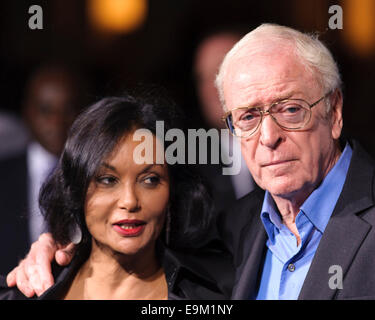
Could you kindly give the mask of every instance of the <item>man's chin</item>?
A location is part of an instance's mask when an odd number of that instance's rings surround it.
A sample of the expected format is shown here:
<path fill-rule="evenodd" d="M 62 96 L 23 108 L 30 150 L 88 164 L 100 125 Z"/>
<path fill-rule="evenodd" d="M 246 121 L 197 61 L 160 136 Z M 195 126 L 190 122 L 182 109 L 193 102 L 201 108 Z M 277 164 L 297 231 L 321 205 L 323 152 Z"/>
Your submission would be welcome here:
<path fill-rule="evenodd" d="M 299 186 L 298 182 L 294 180 L 282 178 L 276 178 L 273 178 L 271 183 L 267 185 L 264 189 L 268 191 L 272 196 L 275 196 L 283 198 L 287 198 L 297 192 L 301 189 L 301 186 Z"/>

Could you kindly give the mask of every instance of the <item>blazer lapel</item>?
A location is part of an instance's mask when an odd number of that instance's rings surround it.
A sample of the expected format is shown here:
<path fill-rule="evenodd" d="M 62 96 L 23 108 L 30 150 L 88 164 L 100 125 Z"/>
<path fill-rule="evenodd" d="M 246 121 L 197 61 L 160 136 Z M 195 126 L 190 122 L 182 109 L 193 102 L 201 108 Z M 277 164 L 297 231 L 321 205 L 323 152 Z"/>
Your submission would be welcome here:
<path fill-rule="evenodd" d="M 371 225 L 359 217 L 358 213 L 374 205 L 373 196 L 373 184 L 374 168 L 372 164 L 366 160 L 367 154 L 354 142 L 353 154 L 351 163 L 343 190 L 322 237 L 299 296 L 299 299 L 333 299 L 338 289 L 334 287 L 331 289 L 329 283 L 330 279 L 333 275 L 330 271 L 331 266 L 336 265 L 342 268 L 342 274 L 344 277 L 363 241 L 371 229 Z"/>
<path fill-rule="evenodd" d="M 251 221 L 242 229 L 240 239 L 241 247 L 239 248 L 239 252 L 242 256 L 241 263 L 236 269 L 236 277 L 232 295 L 232 299 L 237 300 L 245 300 L 254 298 L 256 293 L 256 288 L 260 273 L 262 269 L 262 263 L 264 260 L 264 255 L 266 247 L 266 243 L 267 235 L 260 218 L 260 213 L 262 202 L 262 198 L 257 199 L 259 200 L 253 199 L 255 203 L 249 204 L 254 207 L 249 210 L 249 215 L 252 215 Z"/>
<path fill-rule="evenodd" d="M 261 229 L 257 232 L 251 240 L 254 244 L 253 248 L 252 248 L 248 257 L 244 262 L 244 263 L 239 270 L 238 277 L 236 281 L 236 284 L 233 290 L 232 299 L 237 300 L 242 300 L 255 299 L 256 292 L 258 280 L 262 269 L 262 263 L 264 260 L 264 255 L 266 247 L 266 235 L 265 231 Z"/>
<path fill-rule="evenodd" d="M 336 287 L 330 288 L 330 278 L 334 276 L 330 270 L 331 266 L 337 266 L 341 267 L 344 276 L 361 244 L 371 228 L 371 226 L 364 221 L 354 215 L 348 215 L 343 217 L 337 216 L 332 217 L 321 240 L 320 244 L 311 265 L 305 280 L 300 294 L 298 299 L 322 299 L 324 300 L 333 299 L 337 291 Z"/>

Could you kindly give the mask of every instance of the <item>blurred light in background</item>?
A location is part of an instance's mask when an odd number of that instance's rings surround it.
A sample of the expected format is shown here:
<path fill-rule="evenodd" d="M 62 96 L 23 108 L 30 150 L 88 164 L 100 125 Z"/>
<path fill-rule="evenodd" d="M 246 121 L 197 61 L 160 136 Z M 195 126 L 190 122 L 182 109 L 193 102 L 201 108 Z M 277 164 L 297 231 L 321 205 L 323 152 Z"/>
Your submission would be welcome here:
<path fill-rule="evenodd" d="M 367 56 L 375 53 L 375 0 L 344 0 L 342 4 L 343 6 L 343 22 L 344 20 L 343 31 L 344 41 L 354 49 L 356 53 L 362 56 Z"/>
<path fill-rule="evenodd" d="M 87 5 L 88 18 L 91 23 L 98 31 L 114 33 L 129 33 L 140 27 L 144 22 L 147 15 L 148 8 L 148 4 L 147 0 L 88 0 Z"/>

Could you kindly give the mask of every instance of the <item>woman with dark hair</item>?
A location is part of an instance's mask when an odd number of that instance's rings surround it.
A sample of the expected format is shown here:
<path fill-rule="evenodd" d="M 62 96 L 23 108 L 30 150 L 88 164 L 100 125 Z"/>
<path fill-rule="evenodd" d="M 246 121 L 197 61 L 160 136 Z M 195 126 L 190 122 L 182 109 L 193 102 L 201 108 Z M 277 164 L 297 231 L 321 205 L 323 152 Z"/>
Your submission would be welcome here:
<path fill-rule="evenodd" d="M 137 129 L 146 129 L 152 133 L 153 148 L 161 142 L 156 135 L 156 121 L 163 121 L 165 130 L 181 126 L 181 115 L 171 102 L 161 101 L 152 102 L 129 96 L 106 98 L 91 106 L 78 117 L 72 127 L 58 166 L 41 189 L 40 204 L 52 236 L 58 244 L 65 245 L 71 242 L 76 243 L 73 261 L 68 267 L 53 266 L 56 283 L 39 298 L 46 299 L 162 299 L 173 298 L 196 299 L 224 299 L 229 293 L 221 273 L 226 267 L 230 270 L 229 260 L 213 251 L 191 250 L 206 241 L 211 222 L 211 207 L 209 194 L 199 177 L 184 164 L 169 165 L 165 161 L 161 164 L 155 161 L 155 154 L 145 162 L 135 158 L 135 150 L 141 143 L 133 138 Z M 17 288 L 4 288 L 0 289 L 0 298 L 7 299 L 25 298 Z M 215 278 L 215 266 L 222 271 Z"/>

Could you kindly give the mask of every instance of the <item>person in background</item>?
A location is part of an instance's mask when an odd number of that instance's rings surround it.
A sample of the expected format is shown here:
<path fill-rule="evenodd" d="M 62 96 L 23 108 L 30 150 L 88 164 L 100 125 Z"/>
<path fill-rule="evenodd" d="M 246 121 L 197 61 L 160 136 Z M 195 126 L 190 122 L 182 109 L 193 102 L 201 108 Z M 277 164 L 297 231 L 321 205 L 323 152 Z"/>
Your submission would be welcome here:
<path fill-rule="evenodd" d="M 1 215 L 0 234 L 2 258 L 0 262 L 0 273 L 6 273 L 22 258 L 32 242 L 34 242 L 45 229 L 44 223 L 38 207 L 38 194 L 42 183 L 55 166 L 66 139 L 68 129 L 79 111 L 79 107 L 84 100 L 83 81 L 79 74 L 60 64 L 55 63 L 38 67 L 28 81 L 22 103 L 22 114 L 29 138 L 24 150 L 14 155 L 3 158 L 0 162 L 0 173 L 3 182 L 0 187 L 0 201 Z"/>
<path fill-rule="evenodd" d="M 0 159 L 11 157 L 23 152 L 27 144 L 29 138 L 28 133 L 23 122 L 22 121 L 19 116 L 10 112 L 0 109 Z"/>
<path fill-rule="evenodd" d="M 194 61 L 193 65 L 194 79 L 199 105 L 206 124 L 208 128 L 214 128 L 219 130 L 227 128 L 222 120 L 222 108 L 215 86 L 214 81 L 220 65 L 225 55 L 241 37 L 241 32 L 234 28 L 224 28 L 222 29 L 213 31 L 205 35 L 199 43 L 195 51 Z M 210 185 L 218 212 L 231 205 L 235 200 L 240 198 L 254 189 L 254 182 L 242 156 L 238 163 L 241 163 L 241 168 L 239 173 L 235 175 L 222 175 L 222 169 L 225 164 L 221 163 L 216 165 L 211 163 L 197 166 Z M 226 151 L 222 154 L 232 154 L 236 156 L 233 152 L 233 144 L 238 144 L 238 141 L 230 134 L 228 139 L 220 139 L 220 147 Z"/>

